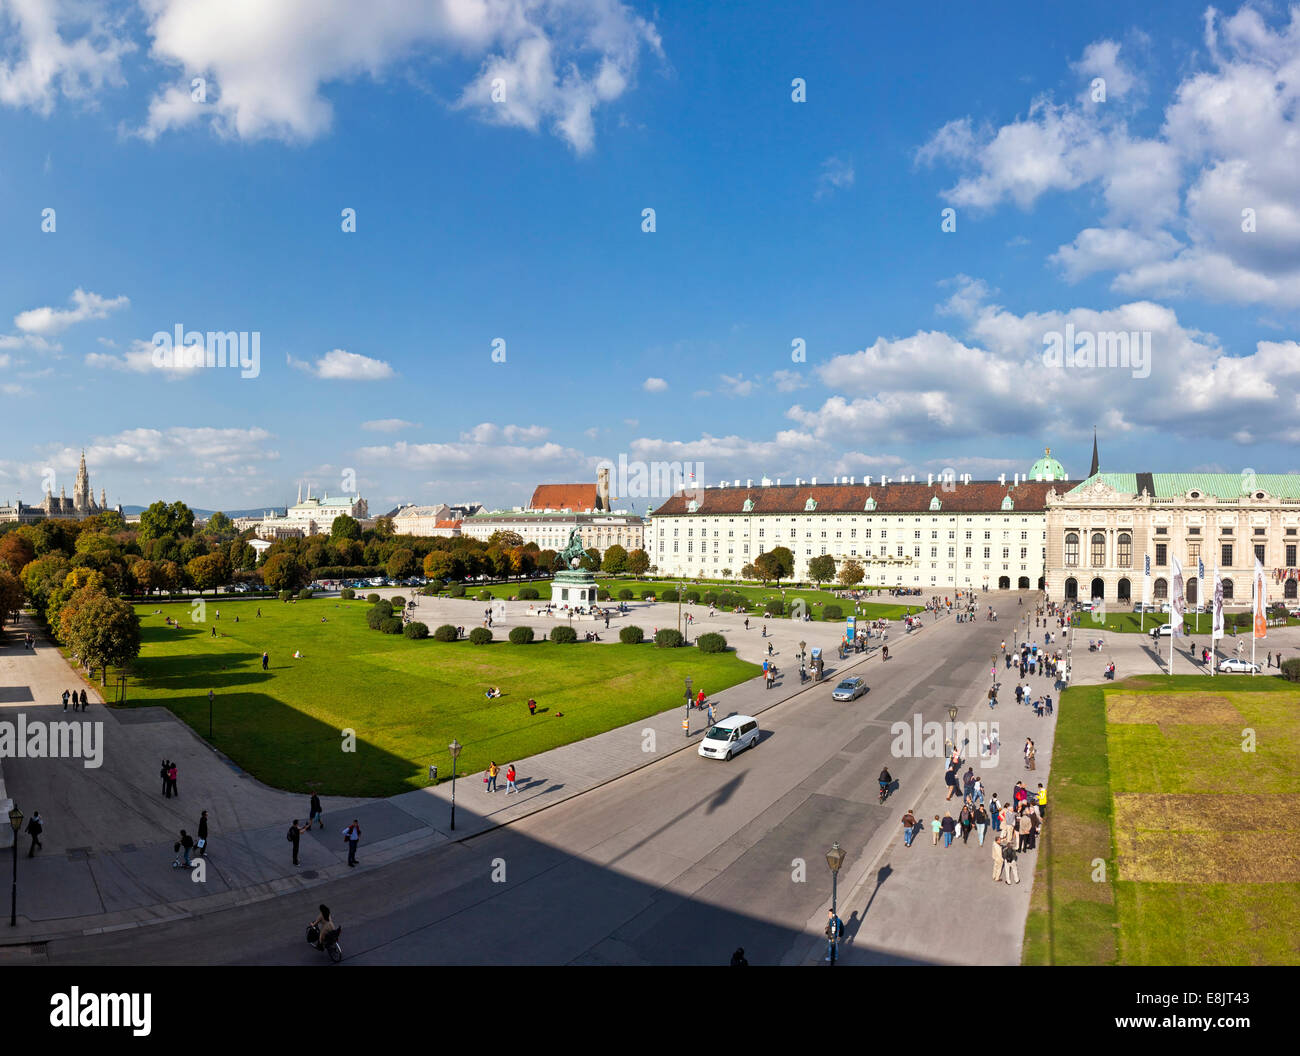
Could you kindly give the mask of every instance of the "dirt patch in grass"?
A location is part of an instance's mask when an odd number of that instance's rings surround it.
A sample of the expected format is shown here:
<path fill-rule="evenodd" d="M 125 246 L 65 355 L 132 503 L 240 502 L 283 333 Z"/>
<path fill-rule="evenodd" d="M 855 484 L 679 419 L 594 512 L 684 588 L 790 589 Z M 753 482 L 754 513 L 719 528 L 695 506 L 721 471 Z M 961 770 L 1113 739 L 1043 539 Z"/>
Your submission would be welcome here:
<path fill-rule="evenodd" d="M 1290 885 L 1300 881 L 1300 849 L 1293 845 L 1286 830 L 1279 829 L 1274 832 L 1242 831 L 1179 833 L 1144 831 L 1116 834 L 1119 880 L 1128 882 L 1194 884 L 1225 883 Z"/>
<path fill-rule="evenodd" d="M 1287 828 L 1289 818 L 1300 804 L 1300 796 L 1287 795 L 1215 794 L 1124 794 L 1115 796 L 1114 824 L 1117 835 L 1144 830 L 1171 832 L 1277 831 Z"/>
<path fill-rule="evenodd" d="M 1228 698 L 1220 695 L 1188 693 L 1173 695 L 1152 695 L 1108 694 L 1106 700 L 1106 715 L 1108 723 L 1117 724 L 1194 725 L 1218 725 L 1241 724 L 1244 719 Z"/>

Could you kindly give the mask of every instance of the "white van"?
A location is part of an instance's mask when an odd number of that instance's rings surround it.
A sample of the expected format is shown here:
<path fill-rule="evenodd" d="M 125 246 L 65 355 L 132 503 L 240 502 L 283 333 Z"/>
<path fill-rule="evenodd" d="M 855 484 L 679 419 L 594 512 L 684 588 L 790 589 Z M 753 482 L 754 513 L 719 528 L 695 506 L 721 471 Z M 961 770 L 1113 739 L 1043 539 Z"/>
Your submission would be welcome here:
<path fill-rule="evenodd" d="M 736 715 L 720 720 L 708 730 L 698 750 L 698 754 L 705 757 L 729 760 L 736 754 L 757 743 L 759 738 L 759 725 L 755 718 L 745 715 Z"/>

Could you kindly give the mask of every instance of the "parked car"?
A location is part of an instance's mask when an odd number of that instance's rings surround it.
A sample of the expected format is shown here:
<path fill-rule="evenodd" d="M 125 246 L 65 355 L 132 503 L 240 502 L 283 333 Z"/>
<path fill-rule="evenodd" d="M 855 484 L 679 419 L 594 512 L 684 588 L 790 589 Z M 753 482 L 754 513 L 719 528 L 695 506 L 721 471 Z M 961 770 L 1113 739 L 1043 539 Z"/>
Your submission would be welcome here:
<path fill-rule="evenodd" d="M 1166 623 L 1151 629 L 1148 633 L 1153 638 L 1169 636 L 1173 634 L 1173 629 L 1174 625 L 1171 623 Z"/>
<path fill-rule="evenodd" d="M 842 680 L 832 691 L 832 699 L 838 701 L 851 701 L 865 694 L 869 688 L 862 677 L 854 676 Z"/>
<path fill-rule="evenodd" d="M 729 760 L 736 754 L 757 743 L 759 738 L 759 727 L 756 719 L 746 715 L 735 715 L 719 721 L 708 730 L 698 750 L 698 754 L 704 757 Z"/>
<path fill-rule="evenodd" d="M 1243 673 L 1252 674 L 1259 673 L 1260 669 L 1258 665 L 1243 659 L 1232 657 L 1222 659 L 1219 663 L 1218 671 L 1222 673 Z"/>

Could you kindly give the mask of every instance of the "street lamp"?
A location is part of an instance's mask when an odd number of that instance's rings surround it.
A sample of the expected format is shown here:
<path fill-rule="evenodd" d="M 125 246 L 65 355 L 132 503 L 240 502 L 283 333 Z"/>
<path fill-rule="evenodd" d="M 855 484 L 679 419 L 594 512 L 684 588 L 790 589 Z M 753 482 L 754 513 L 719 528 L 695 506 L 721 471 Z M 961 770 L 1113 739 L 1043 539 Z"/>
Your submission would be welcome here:
<path fill-rule="evenodd" d="M 806 641 L 801 640 L 799 644 L 800 650 L 800 657 L 801 661 L 806 660 Z"/>
<path fill-rule="evenodd" d="M 832 915 L 838 919 L 837 908 L 837 877 L 845 857 L 845 853 L 836 840 L 832 847 L 826 854 L 826 859 L 832 874 L 833 887 L 832 892 Z M 838 929 L 831 947 L 831 965 L 835 966 L 839 936 Z"/>
<path fill-rule="evenodd" d="M 949 731 L 952 736 L 946 740 L 951 746 L 951 750 L 956 750 L 958 747 L 956 740 L 955 724 L 959 708 L 954 704 L 950 704 L 948 708 L 949 724 Z"/>
<path fill-rule="evenodd" d="M 213 712 L 214 692 L 211 688 L 208 693 L 209 711 L 209 739 L 211 742 L 213 735 Z"/>
<path fill-rule="evenodd" d="M 452 786 L 451 819 L 450 827 L 453 832 L 455 828 L 455 800 L 456 762 L 463 747 L 454 739 L 448 747 L 453 761 Z"/>
<path fill-rule="evenodd" d="M 19 835 L 24 815 L 16 805 L 9 811 L 9 820 L 12 827 L 14 836 L 13 849 L 13 876 L 11 892 L 11 927 L 16 927 L 16 905 L 18 849 Z"/>
<path fill-rule="evenodd" d="M 684 736 L 689 738 L 689 729 L 690 711 L 692 692 L 692 678 L 689 676 L 685 676 L 685 688 L 686 704 L 685 717 L 683 723 Z"/>

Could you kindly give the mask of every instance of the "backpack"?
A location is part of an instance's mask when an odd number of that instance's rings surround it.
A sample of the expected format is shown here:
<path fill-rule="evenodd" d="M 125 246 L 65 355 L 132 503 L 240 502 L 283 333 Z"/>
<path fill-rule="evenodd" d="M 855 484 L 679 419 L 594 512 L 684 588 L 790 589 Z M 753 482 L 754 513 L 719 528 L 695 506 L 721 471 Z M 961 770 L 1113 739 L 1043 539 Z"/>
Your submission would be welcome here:
<path fill-rule="evenodd" d="M 1010 844 L 1003 845 L 1002 854 L 1004 861 L 1009 862 L 1013 862 L 1016 857 L 1016 852 Z"/>
<path fill-rule="evenodd" d="M 295 829 L 294 827 L 290 827 L 286 834 L 286 840 L 289 842 L 293 842 L 294 837 Z"/>

